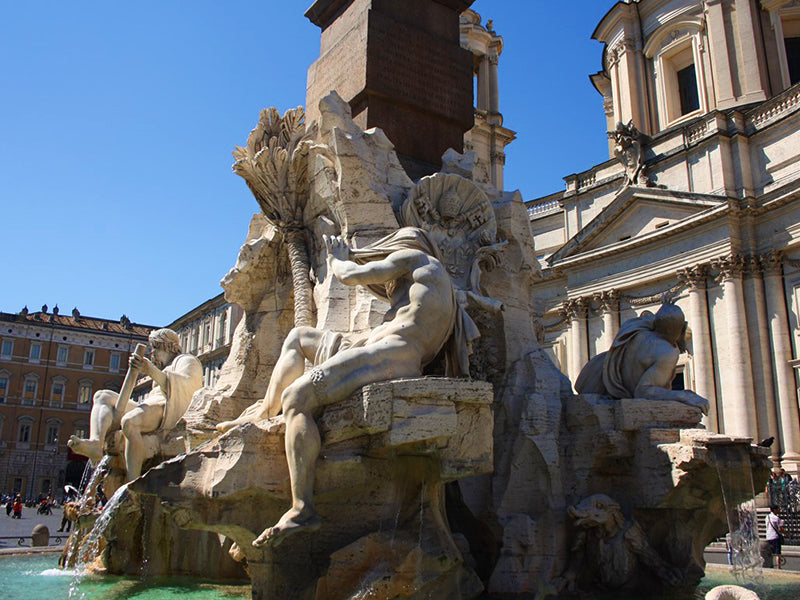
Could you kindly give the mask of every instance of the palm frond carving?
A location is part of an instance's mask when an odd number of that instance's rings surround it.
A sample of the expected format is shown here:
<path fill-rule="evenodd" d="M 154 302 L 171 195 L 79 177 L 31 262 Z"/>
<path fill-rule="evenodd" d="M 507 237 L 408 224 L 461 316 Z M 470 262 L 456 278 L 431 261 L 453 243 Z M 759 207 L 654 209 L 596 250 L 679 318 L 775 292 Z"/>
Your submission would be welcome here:
<path fill-rule="evenodd" d="M 266 217 L 284 236 L 290 260 L 295 302 L 295 325 L 313 325 L 312 287 L 309 277 L 310 265 L 303 224 L 303 214 L 309 194 L 308 154 L 315 132 L 306 130 L 304 111 L 302 107 L 286 111 L 282 117 L 276 108 L 272 107 L 261 111 L 259 121 L 248 137 L 246 145 L 242 147 L 237 146 L 233 152 L 235 160 L 233 171 L 244 179 Z"/>

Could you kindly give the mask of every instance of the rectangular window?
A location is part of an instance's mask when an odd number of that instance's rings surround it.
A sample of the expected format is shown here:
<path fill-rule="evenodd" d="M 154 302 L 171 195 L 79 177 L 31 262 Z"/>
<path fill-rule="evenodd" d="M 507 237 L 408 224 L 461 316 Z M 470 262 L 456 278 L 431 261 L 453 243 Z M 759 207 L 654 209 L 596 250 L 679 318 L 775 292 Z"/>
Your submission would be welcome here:
<path fill-rule="evenodd" d="M 32 343 L 30 349 L 29 358 L 30 362 L 35 363 L 40 362 L 41 356 L 42 345 L 39 343 Z"/>
<path fill-rule="evenodd" d="M 0 402 L 4 404 L 7 400 L 9 384 L 9 378 L 3 374 L 0 378 Z"/>
<path fill-rule="evenodd" d="M 57 363 L 59 366 L 63 366 L 67 364 L 68 360 L 68 356 L 69 350 L 68 346 L 59 346 L 57 354 Z"/>
<path fill-rule="evenodd" d="M 86 406 L 90 403 L 92 394 L 92 387 L 91 383 L 82 383 L 79 387 L 78 404 L 81 405 Z"/>
<path fill-rule="evenodd" d="M 14 341 L 6 339 L 2 343 L 2 349 L 0 352 L 0 356 L 4 359 L 11 359 L 13 355 L 13 351 Z"/>
<path fill-rule="evenodd" d="M 664 102 L 664 108 L 663 115 L 666 126 L 686 115 L 691 114 L 701 109 L 701 100 L 694 54 L 694 47 L 692 43 L 688 43 L 666 53 L 659 58 L 662 74 L 662 90 Z"/>
<path fill-rule="evenodd" d="M 18 442 L 22 443 L 26 443 L 30 441 L 31 429 L 31 423 L 20 423 L 19 429 Z"/>
<path fill-rule="evenodd" d="M 676 371 L 676 373 L 672 381 L 671 388 L 673 390 L 685 390 L 685 378 L 683 370 Z"/>
<path fill-rule="evenodd" d="M 57 425 L 49 425 L 47 430 L 46 439 L 46 444 L 53 445 L 57 444 L 58 440 L 59 426 Z"/>
<path fill-rule="evenodd" d="M 59 406 L 63 403 L 65 388 L 64 382 L 57 381 L 52 384 L 51 393 L 51 405 Z"/>
<path fill-rule="evenodd" d="M 116 353 L 111 353 L 109 360 L 109 370 L 113 372 L 118 372 L 120 367 L 120 354 Z"/>
<path fill-rule="evenodd" d="M 800 37 L 786 37 L 784 40 L 785 47 L 790 80 L 790 84 L 794 85 L 796 83 L 800 80 Z"/>
<path fill-rule="evenodd" d="M 21 493 L 23 485 L 22 478 L 16 477 L 13 480 L 13 492 L 16 493 Z"/>
<path fill-rule="evenodd" d="M 34 378 L 29 378 L 24 381 L 23 398 L 23 402 L 28 404 L 32 404 L 36 397 L 38 389 L 38 383 Z"/>
<path fill-rule="evenodd" d="M 93 367 L 95 358 L 95 351 L 92 349 L 87 349 L 84 353 L 83 367 L 87 369 L 91 369 Z"/>
<path fill-rule="evenodd" d="M 694 63 L 677 71 L 681 116 L 700 109 L 699 97 L 695 67 Z"/>

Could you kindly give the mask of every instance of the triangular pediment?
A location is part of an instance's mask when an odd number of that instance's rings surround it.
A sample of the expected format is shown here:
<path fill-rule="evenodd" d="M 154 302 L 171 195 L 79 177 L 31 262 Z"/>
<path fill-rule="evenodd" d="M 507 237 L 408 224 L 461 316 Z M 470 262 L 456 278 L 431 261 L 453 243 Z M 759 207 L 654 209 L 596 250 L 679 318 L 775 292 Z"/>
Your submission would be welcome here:
<path fill-rule="evenodd" d="M 727 205 L 727 198 L 723 196 L 674 191 L 664 189 L 629 186 L 622 189 L 608 205 L 548 259 L 551 264 L 587 252 L 657 234 L 674 228 L 679 224 L 690 220 L 705 212 Z"/>

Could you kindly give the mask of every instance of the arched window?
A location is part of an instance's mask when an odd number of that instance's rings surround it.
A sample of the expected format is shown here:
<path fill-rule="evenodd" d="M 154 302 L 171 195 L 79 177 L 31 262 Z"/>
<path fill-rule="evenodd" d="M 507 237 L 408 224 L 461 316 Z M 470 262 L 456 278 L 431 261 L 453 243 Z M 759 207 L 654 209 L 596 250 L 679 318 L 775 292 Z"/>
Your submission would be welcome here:
<path fill-rule="evenodd" d="M 645 55 L 651 62 L 653 75 L 655 82 L 655 100 L 657 111 L 659 129 L 663 130 L 677 122 L 707 113 L 708 105 L 705 82 L 704 59 L 704 42 L 702 26 L 700 20 L 684 20 L 663 25 L 648 40 L 643 49 Z"/>

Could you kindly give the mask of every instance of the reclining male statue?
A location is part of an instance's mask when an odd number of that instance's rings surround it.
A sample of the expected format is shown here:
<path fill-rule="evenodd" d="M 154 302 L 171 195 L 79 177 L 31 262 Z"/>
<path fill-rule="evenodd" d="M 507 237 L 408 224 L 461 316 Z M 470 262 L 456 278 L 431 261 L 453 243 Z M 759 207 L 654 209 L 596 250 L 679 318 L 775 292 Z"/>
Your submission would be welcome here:
<path fill-rule="evenodd" d="M 317 529 L 321 524 L 313 502 L 314 472 L 322 441 L 313 417 L 323 407 L 343 400 L 365 385 L 396 378 L 420 376 L 424 367 L 433 360 L 446 345 L 447 374 L 452 376 L 467 375 L 469 343 L 478 336 L 476 326 L 456 300 L 452 280 L 424 229 L 405 227 L 362 249 L 352 249 L 339 237 L 325 238 L 328 270 L 344 285 L 364 285 L 376 296 L 391 303 L 383 322 L 361 340 L 308 327 L 297 327 L 288 334 L 273 372 L 264 399 L 248 408 L 236 420 L 218 424 L 217 428 L 224 432 L 237 425 L 275 416 L 282 410 L 286 423 L 285 443 L 293 505 L 275 525 L 266 529 L 252 544 L 256 547 L 276 545 L 292 533 Z M 308 372 L 303 372 L 306 359 L 315 366 Z"/>
<path fill-rule="evenodd" d="M 103 447 L 107 433 L 121 429 L 126 441 L 125 448 L 126 481 L 130 481 L 140 476 L 146 449 L 141 435 L 160 430 L 171 430 L 188 408 L 195 391 L 202 387 L 203 379 L 202 365 L 194 355 L 182 353 L 179 336 L 171 329 L 159 329 L 150 333 L 149 342 L 152 352 L 150 359 L 132 353 L 129 367 L 151 377 L 153 381 L 152 391 L 139 403 L 128 400 L 121 413 L 116 407 L 119 396 L 117 392 L 104 389 L 94 393 L 90 421 L 90 437 L 85 440 L 72 435 L 67 444 L 74 452 L 87 456 L 97 465 L 103 455 Z"/>
<path fill-rule="evenodd" d="M 640 398 L 658 400 L 675 400 L 701 409 L 705 415 L 708 411 L 708 400 L 689 390 L 672 390 L 671 386 L 680 352 L 685 351 L 685 340 L 686 322 L 682 310 L 675 305 L 664 303 L 655 315 L 648 311 L 623 323 L 609 350 L 594 357 L 584 366 L 575 383 L 575 389 L 580 393 L 591 393 L 607 395 L 616 398 Z"/>

